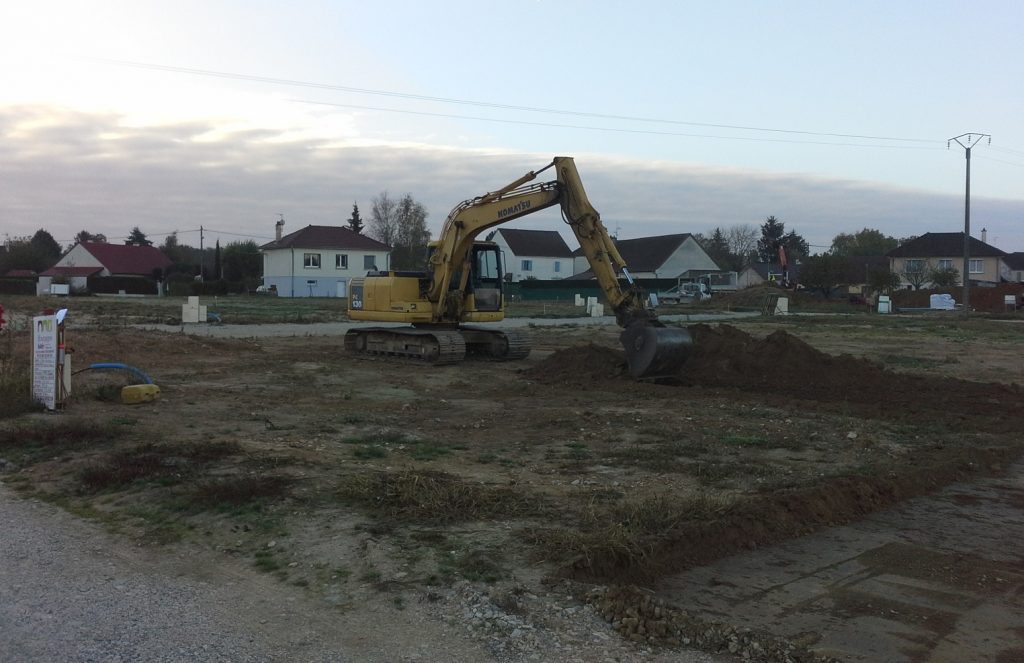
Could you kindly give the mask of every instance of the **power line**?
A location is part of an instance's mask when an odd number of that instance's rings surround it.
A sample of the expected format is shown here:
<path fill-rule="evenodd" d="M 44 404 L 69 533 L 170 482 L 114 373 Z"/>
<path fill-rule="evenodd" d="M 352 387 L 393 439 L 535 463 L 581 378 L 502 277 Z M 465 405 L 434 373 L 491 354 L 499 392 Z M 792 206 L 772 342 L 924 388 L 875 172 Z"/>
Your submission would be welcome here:
<path fill-rule="evenodd" d="M 416 94 L 270 77 L 113 59 L 85 57 L 86 60 L 107 64 L 151 70 L 253 82 L 382 96 L 404 99 L 538 113 L 562 115 L 621 121 L 654 123 L 712 128 L 852 139 L 919 143 L 940 145 L 942 141 L 918 138 L 868 135 L 851 133 L 827 132 L 702 122 L 649 117 L 611 114 L 527 106 Z"/>
<path fill-rule="evenodd" d="M 862 143 L 846 143 L 823 141 L 806 141 L 777 138 L 762 138 L 746 136 L 732 136 L 637 129 L 591 126 L 504 119 L 409 110 L 375 107 L 353 104 L 346 104 L 295 99 L 299 103 L 364 110 L 456 119 L 567 129 L 602 131 L 606 132 L 649 135 L 734 140 L 750 142 L 763 142 L 814 145 L 860 147 L 870 147 L 890 149 L 921 150 L 940 150 L 943 148 L 905 145 L 889 145 Z"/>

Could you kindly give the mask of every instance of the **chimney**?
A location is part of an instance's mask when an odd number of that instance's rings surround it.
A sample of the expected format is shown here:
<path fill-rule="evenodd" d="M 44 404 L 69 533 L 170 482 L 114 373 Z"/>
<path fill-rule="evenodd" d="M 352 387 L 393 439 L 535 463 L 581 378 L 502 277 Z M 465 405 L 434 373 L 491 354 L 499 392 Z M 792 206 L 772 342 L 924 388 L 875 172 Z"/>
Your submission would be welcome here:
<path fill-rule="evenodd" d="M 279 242 L 282 238 L 283 234 L 283 230 L 285 223 L 283 217 L 278 221 L 276 222 L 275 231 L 275 239 Z"/>
<path fill-rule="evenodd" d="M 983 243 L 987 243 L 987 230 L 986 228 L 982 228 L 981 235 L 981 240 Z"/>

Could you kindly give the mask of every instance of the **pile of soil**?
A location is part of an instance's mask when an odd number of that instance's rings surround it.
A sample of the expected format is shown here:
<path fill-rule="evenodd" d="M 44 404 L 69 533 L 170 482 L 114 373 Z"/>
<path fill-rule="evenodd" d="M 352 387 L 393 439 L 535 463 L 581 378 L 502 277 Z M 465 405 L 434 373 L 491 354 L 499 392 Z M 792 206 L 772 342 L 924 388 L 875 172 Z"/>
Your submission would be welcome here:
<path fill-rule="evenodd" d="M 941 414 L 944 421 L 960 418 L 985 419 L 984 429 L 995 431 L 1019 429 L 1024 418 L 1024 390 L 1018 385 L 986 384 L 954 379 L 892 372 L 868 360 L 847 355 L 832 356 L 815 349 L 793 335 L 780 330 L 761 340 L 729 325 L 713 326 L 700 324 L 688 327 L 694 341 L 691 355 L 673 381 L 677 386 L 732 389 L 826 403 L 846 403 L 862 405 L 879 412 L 899 412 L 901 416 Z M 570 384 L 584 389 L 607 380 L 629 381 L 624 352 L 590 343 L 555 352 L 528 372 L 528 378 L 547 384 Z"/>

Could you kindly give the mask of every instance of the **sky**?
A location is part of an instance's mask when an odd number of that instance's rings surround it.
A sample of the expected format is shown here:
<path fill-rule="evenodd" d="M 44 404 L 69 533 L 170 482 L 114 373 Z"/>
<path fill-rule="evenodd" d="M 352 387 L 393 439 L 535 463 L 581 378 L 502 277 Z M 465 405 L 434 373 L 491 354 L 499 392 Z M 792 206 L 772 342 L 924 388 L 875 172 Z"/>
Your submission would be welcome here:
<path fill-rule="evenodd" d="M 205 242 L 269 241 L 282 214 L 289 232 L 308 225 L 343 225 L 356 203 L 367 222 L 374 196 L 411 194 L 425 205 L 435 237 L 451 207 L 547 165 L 553 156 L 573 156 L 589 195 L 608 228 L 623 238 L 712 230 L 776 217 L 822 252 L 837 234 L 869 227 L 896 237 L 964 230 L 966 152 L 949 138 L 974 132 L 971 163 L 971 233 L 1006 251 L 1024 251 L 1024 104 L 1024 2 L 617 2 L 590 0 L 420 1 L 162 2 L 107 0 L 102 3 L 39 0 L 0 7 L 0 241 L 45 229 L 66 246 L 81 229 L 119 241 L 136 225 L 157 243 L 174 230 L 182 243 L 198 246 L 201 226 Z M 513 222 L 510 227 L 567 230 L 551 210 Z"/>

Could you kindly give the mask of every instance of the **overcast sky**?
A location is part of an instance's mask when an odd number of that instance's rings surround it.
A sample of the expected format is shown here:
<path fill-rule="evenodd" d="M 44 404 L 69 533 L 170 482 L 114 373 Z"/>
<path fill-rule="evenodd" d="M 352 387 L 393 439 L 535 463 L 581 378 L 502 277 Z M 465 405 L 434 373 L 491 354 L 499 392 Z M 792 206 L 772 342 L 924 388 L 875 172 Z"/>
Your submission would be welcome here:
<path fill-rule="evenodd" d="M 426 205 L 434 234 L 453 205 L 544 166 L 555 155 L 574 156 L 592 202 L 621 238 L 700 231 L 777 217 L 822 251 L 836 234 L 871 226 L 895 237 L 964 229 L 964 149 L 946 140 L 968 131 L 992 134 L 971 151 L 972 235 L 987 227 L 989 242 L 1007 251 L 1024 251 L 1024 51 L 1020 40 L 1024 4 L 1017 2 L 731 2 L 713 3 L 538 0 L 515 2 L 157 2 L 5 2 L 0 23 L 0 236 L 22 236 L 44 227 L 65 245 L 81 229 L 120 239 L 136 224 L 156 241 L 176 229 L 182 242 L 197 245 L 202 225 L 208 242 L 271 238 L 280 212 L 290 231 L 309 224 L 343 224 L 356 201 L 367 220 L 373 195 L 410 193 Z M 514 223 L 514 227 L 559 228 L 559 215 L 548 211 Z"/>

